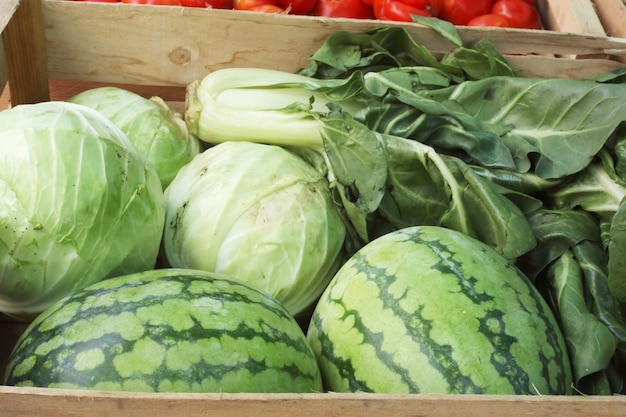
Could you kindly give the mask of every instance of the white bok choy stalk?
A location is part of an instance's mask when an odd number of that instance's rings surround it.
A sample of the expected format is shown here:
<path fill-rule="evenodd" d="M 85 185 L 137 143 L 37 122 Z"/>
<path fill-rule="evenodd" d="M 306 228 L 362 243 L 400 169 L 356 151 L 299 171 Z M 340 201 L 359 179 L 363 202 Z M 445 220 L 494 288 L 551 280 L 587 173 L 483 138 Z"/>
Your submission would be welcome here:
<path fill-rule="evenodd" d="M 225 68 L 210 73 L 202 79 L 190 83 L 187 88 L 185 117 L 190 133 L 207 143 L 219 143 L 229 141 L 247 141 L 284 146 L 301 146 L 322 149 L 321 129 L 323 124 L 315 115 L 328 113 L 327 103 L 335 102 L 322 91 L 324 85 L 344 82 L 340 80 L 320 80 L 297 74 L 275 70 L 256 68 Z M 356 101 L 349 98 L 344 100 L 337 100 L 337 104 L 349 112 L 357 111 L 359 105 Z"/>

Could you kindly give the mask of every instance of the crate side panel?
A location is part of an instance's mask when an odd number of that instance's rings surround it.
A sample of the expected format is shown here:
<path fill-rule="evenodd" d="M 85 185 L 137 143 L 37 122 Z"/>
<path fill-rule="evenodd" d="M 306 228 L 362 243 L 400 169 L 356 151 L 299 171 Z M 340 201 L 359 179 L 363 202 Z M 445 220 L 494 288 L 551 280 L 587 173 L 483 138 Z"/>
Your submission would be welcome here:
<path fill-rule="evenodd" d="M 381 22 L 370 20 L 314 18 L 302 16 L 284 16 L 240 11 L 214 10 L 162 6 L 156 7 L 135 5 L 74 2 L 60 0 L 45 0 L 43 5 L 45 18 L 50 78 L 129 84 L 184 86 L 214 70 L 226 67 L 257 67 L 295 71 L 307 64 L 309 55 L 316 51 L 330 34 L 343 30 L 358 32 L 382 26 Z M 555 55 L 583 54 L 587 55 L 602 54 L 605 48 L 617 49 L 615 44 L 602 37 L 581 36 L 551 31 L 535 31 L 516 29 L 459 27 L 459 32 L 467 45 L 487 36 L 501 51 L 514 54 L 537 53 Z M 406 27 L 416 40 L 438 54 L 451 50 L 451 44 L 428 28 L 413 24 L 386 22 L 383 25 L 394 25 Z M 626 46 L 626 41 L 617 47 Z M 530 68 L 535 72 L 542 69 Z"/>
<path fill-rule="evenodd" d="M 385 417 L 455 417 L 461 415 L 467 417 L 533 417 L 561 415 L 571 417 L 617 417 L 626 414 L 626 401 L 622 398 L 598 397 L 508 396 L 415 394 L 411 395 L 353 394 L 148 394 L 4 387 L 0 387 L 0 414 L 4 417 L 17 417 L 43 414 L 44 409 L 46 417 L 58 417 L 87 415 L 97 417 L 120 415 L 127 417 L 142 417 L 146 415 L 191 417 L 211 415 L 223 417 L 236 417 L 254 415 L 260 417 L 360 417 L 366 415 Z"/>

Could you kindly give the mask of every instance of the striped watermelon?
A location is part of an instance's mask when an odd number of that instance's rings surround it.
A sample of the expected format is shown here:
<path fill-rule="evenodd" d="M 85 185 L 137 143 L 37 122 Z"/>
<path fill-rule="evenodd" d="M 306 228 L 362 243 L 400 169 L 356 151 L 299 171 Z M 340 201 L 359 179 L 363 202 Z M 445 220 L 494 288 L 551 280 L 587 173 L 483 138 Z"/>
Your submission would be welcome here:
<path fill-rule="evenodd" d="M 318 392 L 322 390 L 320 373 L 315 358 L 299 325 L 278 302 L 259 291 L 215 273 L 170 269 L 130 275 L 110 279 L 88 287 L 51 306 L 32 323 L 21 337 L 10 357 L 6 374 L 6 385 L 122 391 L 160 392 Z"/>
<path fill-rule="evenodd" d="M 481 394 L 571 394 L 572 376 L 564 339 L 551 311 L 533 284 L 515 267 L 490 247 L 462 233 L 434 226 L 416 226 L 390 233 L 371 242 L 349 259 L 333 278 L 313 313 L 307 336 L 320 365 L 325 390 L 339 392 Z"/>

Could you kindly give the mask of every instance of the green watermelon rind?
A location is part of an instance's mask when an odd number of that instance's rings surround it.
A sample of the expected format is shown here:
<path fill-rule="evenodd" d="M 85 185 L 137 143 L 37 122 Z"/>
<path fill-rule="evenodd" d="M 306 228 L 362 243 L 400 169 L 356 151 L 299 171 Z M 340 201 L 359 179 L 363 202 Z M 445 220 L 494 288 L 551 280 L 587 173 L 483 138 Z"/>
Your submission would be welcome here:
<path fill-rule="evenodd" d="M 322 390 L 320 373 L 314 356 L 299 325 L 281 304 L 262 292 L 218 274 L 186 270 L 160 270 L 102 281 L 70 296 L 50 307 L 32 323 L 18 341 L 9 359 L 5 380 L 6 385 L 114 391 L 159 392 L 318 392 Z"/>
<path fill-rule="evenodd" d="M 336 392 L 479 394 L 570 394 L 572 387 L 571 366 L 562 334 L 552 312 L 533 284 L 514 266 L 487 246 L 461 233 L 434 226 L 417 226 L 390 233 L 372 242 L 348 260 L 335 276 L 321 298 L 313 314 L 307 336 L 320 365 L 325 389 Z"/>

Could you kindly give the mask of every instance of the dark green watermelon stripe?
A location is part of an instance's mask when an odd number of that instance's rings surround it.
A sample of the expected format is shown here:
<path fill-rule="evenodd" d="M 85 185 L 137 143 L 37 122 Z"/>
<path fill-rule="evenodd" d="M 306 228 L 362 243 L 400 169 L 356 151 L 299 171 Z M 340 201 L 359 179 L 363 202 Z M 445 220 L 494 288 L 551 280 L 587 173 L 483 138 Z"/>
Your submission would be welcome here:
<path fill-rule="evenodd" d="M 334 346 L 327 333 L 323 329 L 322 318 L 318 315 L 313 315 L 309 325 L 309 329 L 315 329 L 316 342 L 320 344 L 319 352 L 319 356 L 325 359 L 335 367 L 339 373 L 348 383 L 348 392 L 375 392 L 365 382 L 354 379 L 353 376 L 356 375 L 356 371 L 352 364 L 351 358 L 345 358 L 335 355 Z M 322 372 L 322 382 L 323 386 L 328 387 L 330 383 L 326 380 L 327 376 L 326 373 Z"/>

